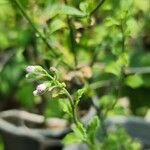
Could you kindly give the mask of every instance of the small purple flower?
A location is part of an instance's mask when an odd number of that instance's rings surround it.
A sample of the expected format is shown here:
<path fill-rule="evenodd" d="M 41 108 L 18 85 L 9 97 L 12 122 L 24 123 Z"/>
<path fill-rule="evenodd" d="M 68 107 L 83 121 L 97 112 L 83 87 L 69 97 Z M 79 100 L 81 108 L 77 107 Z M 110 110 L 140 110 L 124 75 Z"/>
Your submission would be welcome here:
<path fill-rule="evenodd" d="M 35 71 L 35 66 L 27 66 L 26 68 L 26 72 L 31 73 Z"/>
<path fill-rule="evenodd" d="M 39 84 L 36 88 L 34 92 L 33 90 L 33 95 L 36 96 L 41 95 L 48 91 L 49 88 L 51 84 L 49 82 L 45 82 L 41 84 Z"/>
<path fill-rule="evenodd" d="M 47 88 L 45 84 L 43 83 L 44 84 L 39 84 L 36 88 L 37 92 L 40 93 L 44 92 L 46 89 Z"/>
<path fill-rule="evenodd" d="M 33 91 L 33 95 L 36 96 L 43 94 L 46 90 L 47 88 L 46 84 L 42 83 L 43 84 L 40 84 L 37 86 L 35 91 Z"/>

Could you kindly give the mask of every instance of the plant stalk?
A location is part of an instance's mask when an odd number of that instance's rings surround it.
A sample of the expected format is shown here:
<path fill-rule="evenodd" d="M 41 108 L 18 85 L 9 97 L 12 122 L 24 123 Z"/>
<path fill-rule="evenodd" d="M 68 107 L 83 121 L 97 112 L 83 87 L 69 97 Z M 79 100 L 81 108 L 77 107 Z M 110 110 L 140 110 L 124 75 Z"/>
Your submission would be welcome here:
<path fill-rule="evenodd" d="M 39 36 L 42 40 L 47 46 L 50 50 L 51 49 L 52 54 L 54 57 L 58 57 L 58 54 L 54 51 L 52 47 L 47 40 L 47 38 L 36 28 L 34 24 L 29 17 L 22 6 L 18 0 L 14 0 L 13 2 L 14 2 L 22 14 L 27 20 L 30 24 L 34 30 Z"/>
<path fill-rule="evenodd" d="M 95 8 L 90 12 L 90 16 L 94 15 L 98 9 L 102 6 L 105 1 L 106 0 L 101 0 Z"/>
<path fill-rule="evenodd" d="M 73 120 L 76 125 L 78 126 L 78 119 L 76 111 L 76 107 L 72 98 L 72 97 L 68 91 L 64 88 L 63 89 L 63 90 L 68 98 L 72 109 Z"/>

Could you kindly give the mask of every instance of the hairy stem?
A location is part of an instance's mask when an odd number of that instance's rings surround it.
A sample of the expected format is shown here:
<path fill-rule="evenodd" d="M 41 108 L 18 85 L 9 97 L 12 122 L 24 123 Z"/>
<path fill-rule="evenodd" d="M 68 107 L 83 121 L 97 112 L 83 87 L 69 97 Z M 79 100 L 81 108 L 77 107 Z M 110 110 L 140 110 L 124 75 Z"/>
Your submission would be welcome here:
<path fill-rule="evenodd" d="M 72 110 L 73 120 L 76 125 L 77 127 L 78 125 L 78 119 L 76 111 L 76 107 L 73 100 L 71 95 L 70 94 L 64 87 L 63 90 L 68 98 L 69 99 Z"/>

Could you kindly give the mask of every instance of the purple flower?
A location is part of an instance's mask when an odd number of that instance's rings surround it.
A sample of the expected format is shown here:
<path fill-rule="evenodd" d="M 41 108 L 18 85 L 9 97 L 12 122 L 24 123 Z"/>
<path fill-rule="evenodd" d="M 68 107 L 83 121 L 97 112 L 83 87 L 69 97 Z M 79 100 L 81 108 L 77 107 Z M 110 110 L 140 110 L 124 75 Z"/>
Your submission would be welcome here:
<path fill-rule="evenodd" d="M 26 68 L 26 72 L 31 73 L 35 71 L 35 66 L 27 66 Z"/>
<path fill-rule="evenodd" d="M 45 83 L 41 83 L 43 84 L 40 84 L 37 86 L 35 91 L 33 91 L 33 95 L 36 96 L 43 94 L 47 89 L 47 87 Z"/>
<path fill-rule="evenodd" d="M 46 89 L 47 88 L 45 84 L 43 83 L 44 84 L 39 84 L 36 88 L 37 92 L 39 93 L 43 93 Z"/>
<path fill-rule="evenodd" d="M 37 86 L 35 91 L 33 91 L 33 95 L 36 96 L 43 94 L 48 91 L 49 88 L 51 84 L 47 82 L 43 82 L 45 83 L 40 84 Z"/>

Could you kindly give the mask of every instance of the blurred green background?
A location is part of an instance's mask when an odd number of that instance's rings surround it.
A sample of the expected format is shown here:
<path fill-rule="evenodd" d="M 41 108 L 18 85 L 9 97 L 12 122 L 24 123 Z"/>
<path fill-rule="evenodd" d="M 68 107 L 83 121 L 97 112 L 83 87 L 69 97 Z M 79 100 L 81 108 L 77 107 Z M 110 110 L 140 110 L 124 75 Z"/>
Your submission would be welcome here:
<path fill-rule="evenodd" d="M 62 111 L 58 109 L 58 101 L 48 101 L 48 105 L 44 109 L 43 106 L 44 97 L 34 97 L 32 93 L 35 87 L 25 79 L 25 67 L 30 64 L 38 64 L 47 68 L 53 65 L 58 66 L 60 69 L 64 67 L 67 71 L 69 70 L 68 66 L 60 62 L 67 59 L 67 64 L 73 64 L 73 53 L 70 49 L 67 23 L 65 15 L 70 12 L 59 14 L 61 15 L 56 14 L 57 10 L 55 4 L 63 4 L 63 0 L 20 0 L 21 5 L 39 31 L 44 34 L 56 52 L 62 54 L 61 58 L 56 59 L 51 56 L 51 51 L 46 47 L 44 42 L 40 39 L 38 34 L 36 34 L 30 22 L 25 19 L 13 2 L 13 0 L 1 0 L 0 3 L 0 111 L 11 109 L 22 109 L 41 114 L 44 112 L 47 116 L 60 117 L 64 114 Z M 107 81 L 112 76 L 105 71 L 104 67 L 112 68 L 116 67 L 111 65 L 115 62 L 116 58 L 120 51 L 119 44 L 121 34 L 112 27 L 115 23 L 116 16 L 120 14 L 122 9 L 127 10 L 129 14 L 129 17 L 126 24 L 129 31 L 128 38 L 126 42 L 126 46 L 129 54 L 129 70 L 124 82 L 122 95 L 128 98 L 130 102 L 131 115 L 141 116 L 145 117 L 150 107 L 150 0 L 106 0 L 106 1 L 102 8 L 98 11 L 93 19 L 94 23 L 94 26 L 88 28 L 88 19 L 84 19 L 76 18 L 74 24 L 76 27 L 77 32 L 79 36 L 76 36 L 78 42 L 76 50 L 79 64 L 86 64 L 91 61 L 92 56 L 96 56 L 96 62 L 92 69 L 94 81 Z M 69 1 L 69 5 L 81 9 L 80 3 L 82 3 L 84 7 L 84 2 L 88 4 L 86 11 L 91 10 L 96 6 L 97 0 L 78 0 L 74 1 Z M 109 88 L 103 89 L 100 91 L 107 91 Z M 0 144 L 0 149 L 3 150 L 2 146 Z M 99 95 L 102 95 L 106 92 L 103 92 Z"/>

